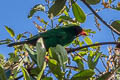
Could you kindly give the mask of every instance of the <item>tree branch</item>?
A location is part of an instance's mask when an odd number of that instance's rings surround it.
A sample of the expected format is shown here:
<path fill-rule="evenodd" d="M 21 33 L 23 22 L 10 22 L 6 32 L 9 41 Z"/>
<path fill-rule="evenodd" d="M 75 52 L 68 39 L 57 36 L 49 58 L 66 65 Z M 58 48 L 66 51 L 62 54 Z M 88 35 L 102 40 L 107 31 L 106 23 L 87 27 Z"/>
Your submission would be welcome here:
<path fill-rule="evenodd" d="M 111 26 L 106 23 L 94 10 L 92 8 L 85 0 L 81 0 L 93 13 L 101 22 L 113 31 L 117 34 L 120 35 L 120 32 L 115 29 Z"/>
<path fill-rule="evenodd" d="M 102 43 L 97 43 L 89 45 L 82 46 L 82 47 L 73 48 L 69 48 L 67 51 L 68 53 L 80 50 L 81 49 L 90 47 L 95 46 L 103 45 L 110 44 L 120 44 L 120 42 L 100 42 Z"/>
<path fill-rule="evenodd" d="M 67 65 L 66 67 L 71 69 L 74 70 L 78 70 L 80 68 L 73 66 L 69 66 Z"/>

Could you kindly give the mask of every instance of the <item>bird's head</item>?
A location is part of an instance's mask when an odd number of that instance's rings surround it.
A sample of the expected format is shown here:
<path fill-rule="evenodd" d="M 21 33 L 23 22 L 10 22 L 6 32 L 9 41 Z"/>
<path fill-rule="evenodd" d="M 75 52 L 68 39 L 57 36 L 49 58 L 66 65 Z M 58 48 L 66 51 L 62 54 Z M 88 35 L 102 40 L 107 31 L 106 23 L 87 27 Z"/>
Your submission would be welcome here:
<path fill-rule="evenodd" d="M 81 36 L 86 36 L 88 34 L 79 26 L 74 26 L 75 31 L 76 35 L 76 36 L 83 35 Z"/>

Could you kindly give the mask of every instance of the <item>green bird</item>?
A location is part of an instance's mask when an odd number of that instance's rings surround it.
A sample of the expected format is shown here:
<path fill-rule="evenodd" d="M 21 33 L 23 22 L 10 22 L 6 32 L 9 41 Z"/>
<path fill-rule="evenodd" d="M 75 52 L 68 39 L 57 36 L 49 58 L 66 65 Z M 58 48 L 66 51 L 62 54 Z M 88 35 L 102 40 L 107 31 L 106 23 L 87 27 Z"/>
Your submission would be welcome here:
<path fill-rule="evenodd" d="M 49 30 L 45 32 L 41 33 L 38 34 L 33 36 L 34 37 L 29 38 L 24 41 L 12 43 L 8 44 L 9 47 L 22 44 L 30 44 L 35 46 L 38 39 L 41 37 L 43 38 L 44 44 L 46 48 L 47 49 L 51 47 L 54 47 L 58 44 L 62 45 L 63 46 L 64 46 L 72 42 L 77 36 L 82 35 L 86 35 L 85 31 L 79 26 L 77 25 L 71 25 L 67 26 L 69 25 L 66 26 L 57 28 Z"/>

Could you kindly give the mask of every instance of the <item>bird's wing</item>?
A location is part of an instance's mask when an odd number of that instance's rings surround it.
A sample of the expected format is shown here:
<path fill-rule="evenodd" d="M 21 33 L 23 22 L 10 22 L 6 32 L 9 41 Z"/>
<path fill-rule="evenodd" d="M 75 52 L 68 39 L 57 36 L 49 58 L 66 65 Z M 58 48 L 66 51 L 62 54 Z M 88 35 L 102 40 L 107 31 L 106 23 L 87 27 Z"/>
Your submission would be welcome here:
<path fill-rule="evenodd" d="M 38 39 L 41 35 L 43 33 L 38 33 L 40 34 L 35 35 L 30 38 L 26 39 L 26 41 L 29 41 Z"/>
<path fill-rule="evenodd" d="M 62 30 L 58 30 L 52 29 L 54 30 L 50 30 L 46 32 L 37 34 L 38 35 L 35 35 L 32 37 L 25 40 L 35 40 L 41 37 L 43 37 L 45 39 L 53 37 L 54 37 L 58 38 L 56 37 L 61 38 L 65 37 L 66 33 L 66 32 Z"/>
<path fill-rule="evenodd" d="M 52 31 L 48 31 L 45 33 L 41 34 L 41 37 L 45 38 L 44 39 L 53 37 L 62 38 L 66 35 L 66 32 L 62 30 L 50 30 Z"/>

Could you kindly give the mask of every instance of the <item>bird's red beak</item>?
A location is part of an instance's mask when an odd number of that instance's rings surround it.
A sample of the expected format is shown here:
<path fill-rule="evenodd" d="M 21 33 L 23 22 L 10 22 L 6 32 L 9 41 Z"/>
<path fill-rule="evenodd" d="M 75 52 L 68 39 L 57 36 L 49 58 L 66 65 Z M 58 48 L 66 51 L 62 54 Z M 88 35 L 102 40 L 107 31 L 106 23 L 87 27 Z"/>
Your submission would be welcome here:
<path fill-rule="evenodd" d="M 87 36 L 87 34 L 83 29 L 81 33 L 80 34 L 80 35 L 85 36 Z"/>

